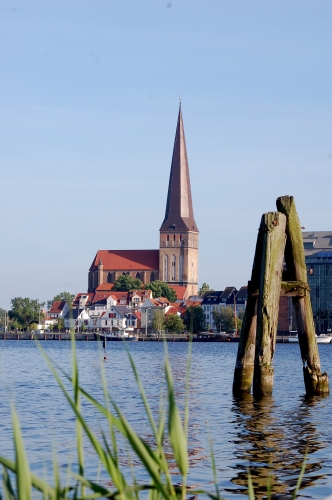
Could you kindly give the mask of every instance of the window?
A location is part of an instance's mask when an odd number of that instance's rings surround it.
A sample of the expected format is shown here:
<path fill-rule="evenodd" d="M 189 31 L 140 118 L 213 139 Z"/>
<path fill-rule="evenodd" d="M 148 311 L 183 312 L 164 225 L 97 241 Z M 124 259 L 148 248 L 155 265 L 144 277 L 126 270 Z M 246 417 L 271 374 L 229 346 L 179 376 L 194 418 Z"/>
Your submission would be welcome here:
<path fill-rule="evenodd" d="M 164 255 L 164 262 L 163 277 L 164 281 L 168 281 L 168 256 L 166 255 Z"/>
<path fill-rule="evenodd" d="M 183 279 L 183 257 L 184 256 L 180 255 L 179 260 L 179 281 L 182 281 Z"/>
<path fill-rule="evenodd" d="M 173 253 L 172 258 L 172 264 L 171 262 L 172 266 L 171 273 L 172 273 L 171 280 L 174 281 L 176 280 L 176 257 Z"/>

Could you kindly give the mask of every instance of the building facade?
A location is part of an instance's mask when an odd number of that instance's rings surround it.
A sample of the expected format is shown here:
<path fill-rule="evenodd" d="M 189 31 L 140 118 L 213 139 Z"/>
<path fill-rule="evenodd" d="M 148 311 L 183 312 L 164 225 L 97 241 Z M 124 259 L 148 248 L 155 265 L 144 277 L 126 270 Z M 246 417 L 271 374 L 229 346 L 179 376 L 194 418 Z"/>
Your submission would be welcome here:
<path fill-rule="evenodd" d="M 316 330 L 317 333 L 331 331 L 332 329 L 332 231 L 323 231 L 307 232 L 302 232 L 308 281 L 310 288 L 310 294 L 314 319 Z"/>

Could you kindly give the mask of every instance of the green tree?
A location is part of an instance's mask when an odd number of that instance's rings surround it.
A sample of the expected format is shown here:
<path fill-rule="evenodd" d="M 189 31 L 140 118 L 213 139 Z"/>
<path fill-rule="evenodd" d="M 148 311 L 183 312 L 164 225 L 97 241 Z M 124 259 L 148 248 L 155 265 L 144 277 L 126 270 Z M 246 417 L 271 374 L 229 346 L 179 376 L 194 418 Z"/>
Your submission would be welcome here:
<path fill-rule="evenodd" d="M 165 324 L 165 315 L 163 310 L 157 310 L 157 309 L 153 311 L 152 322 L 152 327 L 160 333 L 162 331 Z"/>
<path fill-rule="evenodd" d="M 184 328 L 184 324 L 182 319 L 176 314 L 168 314 L 170 315 L 166 315 L 165 322 L 165 327 L 169 332 L 180 333 Z"/>
<path fill-rule="evenodd" d="M 145 285 L 145 289 L 147 289 L 151 290 L 154 298 L 160 297 L 164 297 L 168 299 L 170 303 L 171 302 L 176 302 L 177 298 L 175 291 L 166 283 L 162 281 L 158 280 L 155 280 Z"/>
<path fill-rule="evenodd" d="M 12 307 L 10 311 L 9 310 L 9 315 L 12 320 L 16 321 L 18 325 L 24 329 L 27 329 L 33 323 L 39 323 L 39 317 L 41 308 L 46 304 L 38 301 L 40 300 L 18 297 L 11 300 Z"/>
<path fill-rule="evenodd" d="M 183 321 L 187 329 L 191 333 L 199 333 L 205 329 L 205 314 L 201 306 L 197 305 L 198 306 L 190 306 L 185 312 L 183 316 Z"/>
<path fill-rule="evenodd" d="M 55 327 L 59 330 L 57 331 L 60 332 L 60 330 L 64 329 L 64 319 L 62 318 L 57 318 L 57 321 L 55 325 L 53 326 Z"/>
<path fill-rule="evenodd" d="M 199 295 L 203 297 L 207 292 L 213 292 L 216 290 L 210 288 L 208 284 L 204 282 L 198 292 Z"/>
<path fill-rule="evenodd" d="M 234 309 L 230 307 L 223 307 L 218 310 L 213 311 L 212 313 L 217 330 L 223 330 L 227 331 L 235 329 L 234 313 Z M 237 317 L 237 330 L 240 330 L 242 325 L 242 320 Z"/>
<path fill-rule="evenodd" d="M 119 276 L 119 277 L 114 283 L 112 290 L 117 291 L 123 291 L 138 290 L 142 289 L 143 283 L 137 278 L 133 278 L 129 275 L 124 274 L 124 275 Z"/>
<path fill-rule="evenodd" d="M 67 302 L 70 309 L 72 306 L 72 304 L 75 297 L 75 294 L 72 294 L 64 291 L 54 296 L 52 300 L 47 301 L 47 308 L 50 309 L 54 301 L 59 301 L 59 300 Z"/>

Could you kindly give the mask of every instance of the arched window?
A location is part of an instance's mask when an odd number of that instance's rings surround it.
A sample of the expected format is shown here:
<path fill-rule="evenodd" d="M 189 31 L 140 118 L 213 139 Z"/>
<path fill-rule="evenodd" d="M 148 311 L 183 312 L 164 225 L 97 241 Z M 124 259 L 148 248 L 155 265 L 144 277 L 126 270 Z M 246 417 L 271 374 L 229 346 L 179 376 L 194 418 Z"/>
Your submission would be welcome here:
<path fill-rule="evenodd" d="M 114 273 L 110 272 L 109 272 L 107 276 L 107 283 L 114 283 Z"/>
<path fill-rule="evenodd" d="M 173 237 L 174 243 L 176 239 L 176 235 L 174 233 Z"/>
<path fill-rule="evenodd" d="M 167 235 L 167 241 L 169 241 L 169 235 Z"/>
<path fill-rule="evenodd" d="M 140 279 L 141 281 L 141 276 L 140 272 L 137 272 L 136 274 L 136 278 Z"/>
<path fill-rule="evenodd" d="M 173 253 L 172 257 L 171 274 L 171 281 L 176 281 L 176 257 Z"/>
<path fill-rule="evenodd" d="M 164 259 L 163 272 L 163 277 L 164 281 L 168 281 L 168 256 L 166 255 L 164 255 Z"/>
<path fill-rule="evenodd" d="M 155 273 L 152 271 L 150 274 L 150 282 L 155 281 Z"/>
<path fill-rule="evenodd" d="M 179 260 L 179 281 L 182 282 L 183 278 L 183 257 L 184 256 L 180 255 Z"/>

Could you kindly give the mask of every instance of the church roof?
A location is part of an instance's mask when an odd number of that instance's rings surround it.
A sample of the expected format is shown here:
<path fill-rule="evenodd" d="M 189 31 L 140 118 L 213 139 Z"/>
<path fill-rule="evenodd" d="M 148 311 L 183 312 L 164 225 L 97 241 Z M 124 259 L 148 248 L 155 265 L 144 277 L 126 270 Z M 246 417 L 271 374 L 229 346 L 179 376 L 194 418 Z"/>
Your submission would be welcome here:
<path fill-rule="evenodd" d="M 144 271 L 159 270 L 159 250 L 98 250 L 98 251 L 90 268 L 90 272 L 98 269 L 99 260 L 102 259 L 104 271 Z"/>
<path fill-rule="evenodd" d="M 190 231 L 199 232 L 194 219 L 191 192 L 189 170 L 184 130 L 181 107 L 180 105 L 177 124 L 169 182 L 166 210 L 164 219 L 160 231 Z"/>

